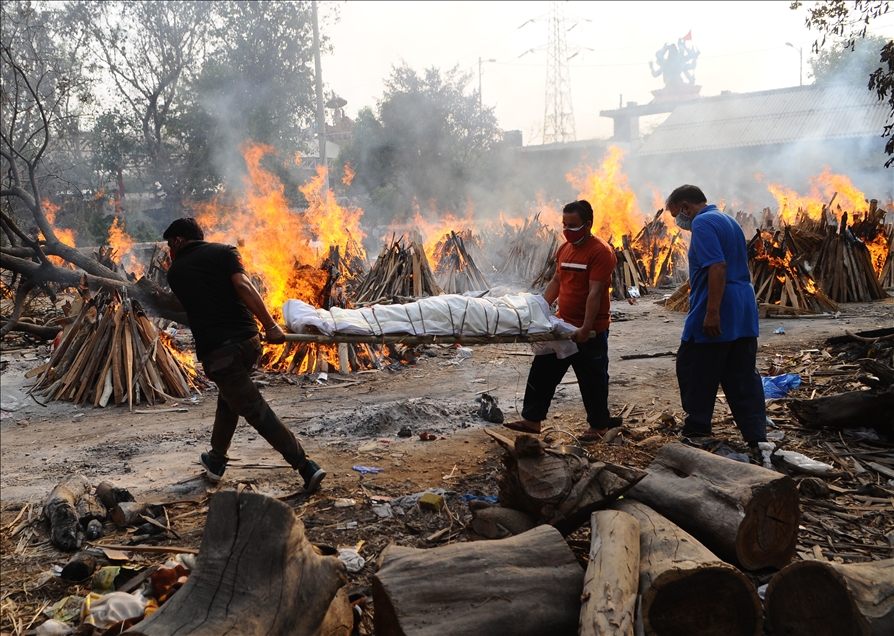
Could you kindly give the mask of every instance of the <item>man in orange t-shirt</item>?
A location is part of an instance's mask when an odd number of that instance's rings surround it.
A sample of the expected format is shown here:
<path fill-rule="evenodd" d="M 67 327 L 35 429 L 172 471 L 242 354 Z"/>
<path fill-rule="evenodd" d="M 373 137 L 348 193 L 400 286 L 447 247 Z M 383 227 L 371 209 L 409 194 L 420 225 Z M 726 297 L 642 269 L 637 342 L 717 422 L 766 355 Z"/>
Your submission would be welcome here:
<path fill-rule="evenodd" d="M 593 210 L 589 202 L 582 200 L 567 204 L 563 209 L 563 232 L 567 241 L 558 249 L 556 273 L 542 295 L 549 305 L 558 299 L 557 316 L 577 327 L 570 339 L 578 345 L 578 352 L 561 360 L 555 352 L 535 356 L 527 381 L 521 420 L 504 424 L 510 429 L 530 433 L 539 434 L 556 389 L 570 366 L 574 369 L 586 411 L 589 429 L 579 438 L 583 441 L 597 441 L 615 423 L 608 410 L 608 340 L 611 277 L 617 261 L 614 251 L 605 241 L 592 235 Z"/>

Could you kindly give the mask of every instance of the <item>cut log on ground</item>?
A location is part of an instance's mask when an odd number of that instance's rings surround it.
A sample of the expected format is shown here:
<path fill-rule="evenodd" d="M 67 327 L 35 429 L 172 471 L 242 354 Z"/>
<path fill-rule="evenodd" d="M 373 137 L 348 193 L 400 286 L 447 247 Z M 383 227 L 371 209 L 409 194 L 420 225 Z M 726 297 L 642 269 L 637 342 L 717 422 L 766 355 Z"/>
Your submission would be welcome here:
<path fill-rule="evenodd" d="M 579 632 L 579 636 L 633 636 L 640 567 L 640 531 L 639 522 L 629 514 L 614 510 L 596 511 L 591 516 L 591 544 L 588 565 L 584 582 Z"/>
<path fill-rule="evenodd" d="M 881 561 L 846 564 L 818 561 L 802 561 L 786 567 L 771 580 L 766 593 L 767 621 L 774 635 L 808 636 L 889 636 L 894 633 L 894 558 Z"/>
<path fill-rule="evenodd" d="M 481 537 L 488 539 L 500 539 L 520 534 L 534 528 L 536 524 L 533 518 L 527 513 L 482 501 L 469 501 L 469 508 L 472 515 L 472 519 L 469 524 L 469 529 Z"/>
<path fill-rule="evenodd" d="M 479 636 L 483 634 L 512 634 L 516 636 L 570 636 L 577 633 L 584 573 L 567 544 L 556 529 L 543 525 L 517 536 L 496 541 L 460 543 L 427 550 L 391 545 L 383 552 L 380 570 L 372 578 L 375 633 L 379 636 Z"/>
<path fill-rule="evenodd" d="M 640 523 L 640 567 L 639 590 L 641 597 L 641 616 L 645 633 L 660 636 L 758 636 L 762 631 L 762 608 L 760 599 L 752 583 L 736 568 L 720 560 L 692 536 L 644 504 L 626 498 L 612 504 L 613 509 L 626 512 Z"/>
<path fill-rule="evenodd" d="M 266 635 L 311 635 L 325 633 L 329 636 L 348 635 L 350 631 L 320 632 L 338 590 L 347 582 L 344 566 L 336 557 L 317 555 L 305 535 L 303 524 L 288 505 L 263 495 L 230 491 L 215 494 L 210 501 L 208 516 L 196 567 L 185 585 L 156 612 L 126 633 L 147 636 L 166 636 L 177 634 L 217 636 L 221 634 Z"/>
<path fill-rule="evenodd" d="M 872 391 L 851 391 L 810 400 L 793 399 L 788 402 L 788 407 L 803 426 L 813 429 L 830 428 L 834 429 L 851 428 L 860 428 L 870 425 L 876 428 L 880 428 L 889 436 L 894 426 L 894 410 Z"/>
<path fill-rule="evenodd" d="M 530 435 L 520 435 L 514 442 L 492 431 L 485 431 L 506 450 L 503 460 L 505 467 L 498 478 L 501 504 L 506 507 L 524 511 L 532 515 L 538 523 L 549 523 L 566 536 L 588 521 L 593 511 L 607 507 L 608 503 L 619 497 L 646 475 L 644 471 L 602 462 L 590 462 L 587 458 L 546 448 L 540 441 Z"/>
<path fill-rule="evenodd" d="M 80 475 L 72 475 L 62 480 L 50 493 L 43 506 L 43 514 L 49 521 L 51 525 L 51 539 L 53 544 L 65 551 L 79 550 L 83 543 L 83 531 L 78 520 L 77 504 L 81 497 L 92 491 L 92 486 L 86 478 Z"/>
<path fill-rule="evenodd" d="M 800 519 L 799 496 L 795 482 L 789 477 L 761 467 L 749 465 L 677 443 L 670 443 L 661 449 L 647 470 L 648 475 L 629 492 L 630 496 L 650 506 L 691 534 L 718 556 L 747 570 L 756 570 L 768 567 L 782 568 L 790 562 L 795 550 Z"/>

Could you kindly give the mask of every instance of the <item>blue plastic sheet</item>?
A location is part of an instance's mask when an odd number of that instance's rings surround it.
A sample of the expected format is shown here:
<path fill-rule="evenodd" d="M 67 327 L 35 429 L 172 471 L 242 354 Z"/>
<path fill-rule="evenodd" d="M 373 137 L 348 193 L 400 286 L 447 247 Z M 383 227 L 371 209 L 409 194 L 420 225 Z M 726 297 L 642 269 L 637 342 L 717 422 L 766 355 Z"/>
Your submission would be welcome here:
<path fill-rule="evenodd" d="M 384 469 L 374 467 L 355 465 L 352 469 L 363 474 L 376 474 L 380 473 L 384 471 Z"/>
<path fill-rule="evenodd" d="M 789 391 L 799 387 L 801 383 L 801 377 L 797 374 L 784 374 L 779 376 L 767 377 L 762 377 L 762 380 L 765 399 L 782 398 L 786 396 Z"/>
<path fill-rule="evenodd" d="M 483 496 L 471 494 L 464 494 L 462 497 L 463 502 L 467 503 L 474 500 L 477 501 L 484 501 L 490 503 L 495 504 L 499 501 L 497 496 Z"/>

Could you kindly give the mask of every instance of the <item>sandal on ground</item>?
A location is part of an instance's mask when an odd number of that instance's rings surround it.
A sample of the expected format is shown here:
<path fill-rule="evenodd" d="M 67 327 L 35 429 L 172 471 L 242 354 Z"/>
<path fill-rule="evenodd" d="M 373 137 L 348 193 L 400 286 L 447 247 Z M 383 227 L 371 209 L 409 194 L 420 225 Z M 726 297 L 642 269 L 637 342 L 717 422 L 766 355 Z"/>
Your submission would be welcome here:
<path fill-rule="evenodd" d="M 603 429 L 589 429 L 577 437 L 580 442 L 593 442 L 602 441 L 609 428 Z"/>
<path fill-rule="evenodd" d="M 541 427 L 539 424 L 533 427 L 521 421 L 514 421 L 512 422 L 504 422 L 503 426 L 512 430 L 525 433 L 539 435 L 541 432 Z"/>

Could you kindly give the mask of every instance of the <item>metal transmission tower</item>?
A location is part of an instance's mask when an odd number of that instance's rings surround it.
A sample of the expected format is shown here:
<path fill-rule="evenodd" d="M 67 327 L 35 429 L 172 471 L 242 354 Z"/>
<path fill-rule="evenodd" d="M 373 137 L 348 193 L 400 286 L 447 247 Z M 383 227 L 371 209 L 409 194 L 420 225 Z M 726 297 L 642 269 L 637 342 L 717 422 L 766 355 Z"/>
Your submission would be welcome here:
<path fill-rule="evenodd" d="M 568 52 L 566 42 L 566 31 L 563 2 L 550 1 L 548 29 L 547 60 L 543 143 L 576 141 L 576 137 L 568 62 Z"/>
<path fill-rule="evenodd" d="M 543 143 L 576 141 L 576 136 L 568 61 L 584 50 L 593 50 L 588 48 L 574 45 L 569 47 L 566 42 L 566 33 L 575 27 L 582 20 L 578 19 L 566 19 L 564 15 L 563 2 L 551 1 L 548 20 L 547 66 L 545 100 Z M 526 21 L 520 28 L 532 22 L 543 22 L 546 15 Z M 542 45 L 528 50 L 520 56 L 545 49 Z"/>

